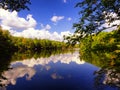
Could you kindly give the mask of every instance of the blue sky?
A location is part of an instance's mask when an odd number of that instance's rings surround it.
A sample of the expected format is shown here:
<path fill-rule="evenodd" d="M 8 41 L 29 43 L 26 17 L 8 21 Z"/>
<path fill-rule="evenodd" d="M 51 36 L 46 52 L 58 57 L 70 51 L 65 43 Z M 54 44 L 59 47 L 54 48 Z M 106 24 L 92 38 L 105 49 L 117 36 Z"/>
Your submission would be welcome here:
<path fill-rule="evenodd" d="M 19 12 L 7 12 L 2 10 L 0 13 L 3 13 L 0 16 L 0 23 L 3 28 L 8 29 L 9 29 L 12 34 L 16 36 L 24 36 L 23 34 L 25 32 L 32 31 L 36 34 L 37 33 L 43 33 L 40 31 L 42 30 L 46 32 L 43 32 L 44 35 L 44 33 L 52 34 L 54 36 L 53 34 L 58 35 L 62 33 L 63 32 L 68 32 L 72 33 L 75 31 L 72 28 L 73 23 L 79 21 L 79 14 L 78 16 L 79 8 L 74 7 L 77 2 L 79 2 L 79 0 L 31 0 L 31 5 L 29 5 L 30 10 L 31 11 L 23 10 Z M 33 38 L 34 37 L 33 34 L 25 36 L 25 37 L 29 37 L 28 36 Z M 8 16 L 6 15 L 9 14 L 9 19 L 4 19 Z M 60 38 L 61 34 L 60 36 L 56 38 L 56 39 Z M 14 22 L 12 23 L 8 22 L 10 21 Z M 16 24 L 18 23 L 19 21 L 19 24 Z M 30 33 L 31 32 L 27 33 L 30 34 Z M 21 21 L 21 26 L 20 24 Z M 26 28 L 25 26 L 26 23 Z M 43 36 L 39 37 L 40 38 Z M 10 15 L 11 13 L 11 17 Z M 17 23 L 15 23 L 16 21 Z M 45 36 L 44 37 L 45 39 Z"/>
<path fill-rule="evenodd" d="M 41 23 L 45 25 L 48 24 L 50 24 L 52 28 L 51 27 L 51 32 L 55 31 L 60 32 L 66 30 L 71 30 L 72 26 L 73 23 L 77 21 L 79 17 L 78 16 L 78 11 L 80 11 L 76 8 L 74 8 L 75 4 L 80 1 L 78 0 L 66 0 L 66 3 L 65 0 L 36 0 L 38 1 L 34 0 L 31 0 L 31 3 L 33 4 L 29 5 L 30 11 L 25 10 L 20 12 L 19 13 L 20 16 L 25 17 L 26 17 L 27 14 L 32 14 L 33 18 L 38 22 L 37 28 L 40 28 L 40 25 Z M 56 15 L 57 16 L 64 16 L 64 18 L 65 19 L 61 20 L 55 24 L 56 23 L 51 22 L 50 18 L 51 20 L 51 18 Z M 66 19 L 71 18 L 71 21 L 69 21 Z"/>

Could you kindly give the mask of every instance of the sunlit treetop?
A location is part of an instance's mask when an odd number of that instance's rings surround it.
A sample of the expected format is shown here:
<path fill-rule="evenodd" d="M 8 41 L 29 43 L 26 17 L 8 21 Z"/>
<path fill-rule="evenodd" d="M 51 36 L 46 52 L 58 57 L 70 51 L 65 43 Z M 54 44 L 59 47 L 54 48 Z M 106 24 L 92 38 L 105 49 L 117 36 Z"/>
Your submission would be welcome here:
<path fill-rule="evenodd" d="M 2 8 L 6 10 L 13 11 L 15 10 L 16 11 L 24 10 L 25 9 L 29 10 L 28 6 L 26 5 L 31 4 L 30 1 L 31 0 L 0 0 L 0 8 Z"/>

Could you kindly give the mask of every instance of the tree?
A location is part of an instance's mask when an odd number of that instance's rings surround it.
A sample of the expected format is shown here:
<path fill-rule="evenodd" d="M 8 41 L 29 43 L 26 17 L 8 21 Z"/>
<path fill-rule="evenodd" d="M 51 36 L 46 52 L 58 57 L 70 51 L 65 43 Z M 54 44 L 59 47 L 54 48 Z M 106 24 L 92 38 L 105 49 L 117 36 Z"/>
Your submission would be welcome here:
<path fill-rule="evenodd" d="M 30 1 L 31 0 L 0 0 L 0 8 L 2 8 L 6 10 L 15 11 L 13 10 L 18 11 L 19 11 L 23 9 L 24 11 L 24 9 L 28 9 L 29 10 L 28 6 L 27 5 L 27 4 L 31 4 Z"/>
<path fill-rule="evenodd" d="M 80 7 L 80 12 L 79 10 L 80 18 L 80 19 L 78 23 L 74 23 L 73 26 L 76 29 L 73 36 L 76 36 L 76 34 L 78 39 L 79 37 L 78 41 L 79 40 L 85 37 L 85 36 L 92 35 L 94 33 L 98 33 L 102 31 L 107 28 L 112 28 L 110 27 L 118 25 L 116 24 L 110 24 L 113 23 L 115 21 L 120 19 L 120 0 L 81 0 L 81 2 L 77 3 L 75 7 Z M 106 24 L 104 23 L 108 24 L 108 27 L 104 27 L 103 24 Z M 76 38 L 75 40 L 77 40 Z"/>

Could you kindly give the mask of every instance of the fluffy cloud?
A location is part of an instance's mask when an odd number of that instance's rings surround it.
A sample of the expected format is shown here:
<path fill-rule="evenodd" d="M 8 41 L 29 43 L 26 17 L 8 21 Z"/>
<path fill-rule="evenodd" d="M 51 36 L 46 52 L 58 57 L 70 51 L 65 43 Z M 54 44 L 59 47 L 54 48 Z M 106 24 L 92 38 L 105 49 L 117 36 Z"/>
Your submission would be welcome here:
<path fill-rule="evenodd" d="M 63 0 L 64 3 L 68 2 L 66 1 L 68 0 Z"/>
<path fill-rule="evenodd" d="M 51 29 L 51 27 L 48 23 L 45 27 L 46 31 L 47 30 Z"/>
<path fill-rule="evenodd" d="M 1 21 L 0 22 L 2 27 L 6 29 L 22 30 L 29 28 L 34 28 L 35 27 L 37 23 L 34 19 L 33 17 L 32 19 L 32 15 L 28 14 L 30 15 L 27 15 L 26 19 L 24 18 L 19 17 L 17 12 L 16 11 L 10 12 L 9 12 L 6 10 L 0 9 L 0 19 Z"/>
<path fill-rule="evenodd" d="M 66 20 L 71 21 L 73 19 L 70 17 Z"/>
<path fill-rule="evenodd" d="M 42 29 L 37 29 L 35 28 L 37 24 L 36 20 L 31 16 L 33 15 L 27 15 L 27 17 L 25 18 L 19 17 L 17 12 L 13 11 L 15 12 L 9 12 L 6 10 L 0 9 L 0 23 L 3 29 L 5 29 L 9 30 L 12 35 L 15 36 L 21 37 L 22 35 L 22 37 L 31 38 L 46 39 L 54 40 L 58 41 L 62 41 L 63 39 L 63 35 L 69 35 L 67 34 L 71 32 L 67 31 L 65 31 L 60 33 L 60 34 L 56 32 L 51 33 L 49 30 L 51 29 L 51 27 L 48 23 L 47 25 L 42 24 L 40 25 Z M 63 16 L 53 16 L 52 20 L 55 22 L 56 22 L 63 19 L 65 17 Z M 18 32 L 17 30 L 22 30 Z"/>
<path fill-rule="evenodd" d="M 57 22 L 65 18 L 63 17 L 65 16 L 53 16 L 51 19 L 52 22 Z"/>
<path fill-rule="evenodd" d="M 41 23 L 40 25 L 42 29 L 50 30 L 51 28 L 51 27 L 48 23 L 46 26 Z"/>
<path fill-rule="evenodd" d="M 15 36 L 19 36 L 17 37 L 23 36 L 27 38 L 33 38 L 44 39 L 48 39 L 52 40 L 61 41 L 63 40 L 63 36 L 66 35 L 67 35 L 71 32 L 68 31 L 62 32 L 59 34 L 56 32 L 51 33 L 47 30 L 46 29 L 36 30 L 38 29 L 35 30 L 34 28 L 30 28 L 26 30 L 24 30 L 21 32 L 14 32 L 12 33 L 14 37 Z"/>

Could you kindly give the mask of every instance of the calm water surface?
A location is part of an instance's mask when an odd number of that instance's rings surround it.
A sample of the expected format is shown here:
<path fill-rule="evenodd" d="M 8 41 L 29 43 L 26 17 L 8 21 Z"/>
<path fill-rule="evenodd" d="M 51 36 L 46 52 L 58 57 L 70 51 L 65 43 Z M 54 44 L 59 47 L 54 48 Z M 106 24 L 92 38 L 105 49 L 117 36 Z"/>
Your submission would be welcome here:
<path fill-rule="evenodd" d="M 73 53 L 60 54 L 58 55 L 51 55 L 50 57 L 44 58 L 34 58 L 21 60 L 15 61 L 10 63 L 10 69 L 6 70 L 3 73 L 2 71 L 0 82 L 1 85 L 0 90 L 118 90 L 118 88 L 116 87 L 110 87 L 109 85 L 105 85 L 104 82 L 100 83 L 97 83 L 96 77 L 94 74 L 94 72 L 100 69 L 100 68 L 93 65 L 89 63 L 87 63 L 79 58 L 79 54 L 77 51 Z M 99 82 L 99 79 L 98 80 Z"/>

